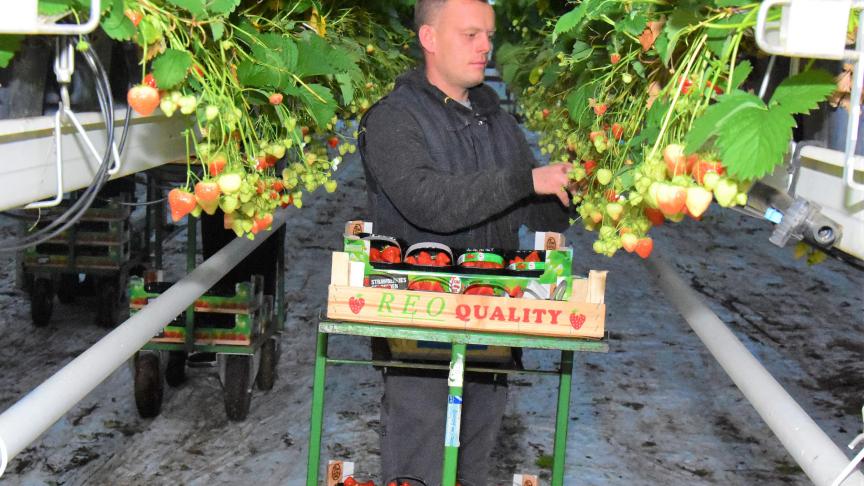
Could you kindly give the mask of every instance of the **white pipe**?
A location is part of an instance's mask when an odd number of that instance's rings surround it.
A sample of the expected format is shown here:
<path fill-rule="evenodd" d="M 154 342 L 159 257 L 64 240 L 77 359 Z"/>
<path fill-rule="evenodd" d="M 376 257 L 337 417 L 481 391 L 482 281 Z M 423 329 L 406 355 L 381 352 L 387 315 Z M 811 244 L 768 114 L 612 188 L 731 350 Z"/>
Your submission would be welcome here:
<path fill-rule="evenodd" d="M 646 262 L 646 266 L 658 281 L 667 298 L 678 310 L 722 367 L 810 479 L 818 486 L 829 486 L 837 476 L 849 464 L 850 459 L 821 429 L 700 298 L 660 256 L 656 251 Z M 857 470 L 843 482 L 843 486 L 864 485 L 864 476 Z"/>
<path fill-rule="evenodd" d="M 22 398 L 0 415 L 0 445 L 5 445 L 6 461 L 10 460 L 64 415 L 76 404 L 131 357 L 170 321 L 183 312 L 200 296 L 209 289 L 285 222 L 285 210 L 276 213 L 271 231 L 259 233 L 255 240 L 238 237 L 157 298 Z M 0 463 L 0 475 L 5 465 Z"/>

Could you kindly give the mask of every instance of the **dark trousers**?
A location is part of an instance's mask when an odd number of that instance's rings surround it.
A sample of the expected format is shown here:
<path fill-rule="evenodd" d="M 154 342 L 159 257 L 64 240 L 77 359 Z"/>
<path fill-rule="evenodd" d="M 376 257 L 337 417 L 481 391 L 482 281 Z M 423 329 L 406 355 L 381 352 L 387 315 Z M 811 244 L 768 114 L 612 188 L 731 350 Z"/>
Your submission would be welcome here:
<path fill-rule="evenodd" d="M 413 476 L 421 479 L 429 486 L 441 485 L 448 389 L 446 375 L 431 376 L 414 373 L 384 371 L 385 392 L 382 399 L 381 416 L 381 447 L 382 481 L 388 481 L 398 476 Z M 466 374 L 464 387 L 457 478 L 463 486 L 483 486 L 487 484 L 490 454 L 496 443 L 507 400 L 506 375 L 479 375 Z"/>

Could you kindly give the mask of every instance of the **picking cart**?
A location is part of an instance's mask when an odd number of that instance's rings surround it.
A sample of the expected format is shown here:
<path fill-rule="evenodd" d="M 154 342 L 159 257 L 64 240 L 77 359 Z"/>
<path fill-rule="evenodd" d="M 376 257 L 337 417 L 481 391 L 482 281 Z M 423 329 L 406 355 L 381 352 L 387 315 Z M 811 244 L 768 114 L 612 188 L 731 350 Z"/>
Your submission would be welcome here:
<path fill-rule="evenodd" d="M 279 346 L 285 313 L 284 300 L 284 231 L 276 231 L 276 253 L 275 290 L 266 291 L 265 279 L 260 275 L 252 275 L 250 279 L 235 284 L 233 290 L 212 289 L 200 297 L 188 311 L 169 323 L 134 356 L 134 391 L 137 408 L 141 417 L 153 417 L 160 414 L 163 396 L 163 382 L 177 387 L 185 381 L 187 360 L 192 355 L 204 356 L 208 353 L 213 356 L 224 391 L 224 401 L 227 418 L 236 421 L 244 420 L 250 408 L 253 382 L 261 390 L 271 390 L 274 384 L 280 351 Z M 150 281 L 136 277 L 131 280 L 129 290 L 130 312 L 135 313 L 172 286 L 172 282 Z M 196 220 L 191 218 L 188 223 L 187 254 L 187 272 L 196 267 Z"/>
<path fill-rule="evenodd" d="M 347 364 L 448 370 L 448 395 L 446 419 L 443 471 L 443 486 L 453 486 L 456 481 L 464 372 L 501 373 L 524 373 L 558 375 L 559 382 L 553 459 L 552 486 L 563 484 L 573 361 L 575 351 L 606 352 L 609 346 L 604 339 L 605 306 L 604 301 L 606 271 L 591 271 L 587 277 L 571 276 L 572 250 L 563 247 L 563 237 L 553 233 L 538 233 L 536 246 L 542 254 L 540 261 L 522 267 L 522 271 L 497 271 L 488 269 L 436 268 L 398 264 L 370 264 L 370 239 L 356 234 L 372 230 L 369 223 L 351 222 L 346 229 L 344 252 L 334 252 L 326 316 L 318 327 L 306 486 L 318 485 L 326 370 L 327 364 Z M 394 359 L 384 361 L 344 359 L 328 356 L 328 338 L 332 334 L 378 337 L 401 343 L 418 341 L 449 344 L 449 365 L 409 362 L 394 354 Z M 473 360 L 470 348 L 515 347 L 560 350 L 561 358 L 559 370 L 520 370 L 466 365 L 466 359 Z M 464 290 L 479 284 L 511 289 L 502 295 L 465 294 Z M 447 282 L 442 291 L 407 290 L 413 282 Z M 528 298 L 520 289 L 533 289 L 535 298 Z M 374 282 L 388 282 L 378 288 L 370 287 Z"/>

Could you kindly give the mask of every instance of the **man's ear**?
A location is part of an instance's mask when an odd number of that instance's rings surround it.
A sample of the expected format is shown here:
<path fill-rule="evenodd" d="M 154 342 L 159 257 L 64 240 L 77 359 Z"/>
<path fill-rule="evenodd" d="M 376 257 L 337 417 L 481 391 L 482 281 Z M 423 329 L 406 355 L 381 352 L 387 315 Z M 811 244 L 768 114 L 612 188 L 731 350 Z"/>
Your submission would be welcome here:
<path fill-rule="evenodd" d="M 425 51 L 432 53 L 436 52 L 435 32 L 434 28 L 430 25 L 427 24 L 420 27 L 418 34 L 419 40 L 422 47 Z"/>

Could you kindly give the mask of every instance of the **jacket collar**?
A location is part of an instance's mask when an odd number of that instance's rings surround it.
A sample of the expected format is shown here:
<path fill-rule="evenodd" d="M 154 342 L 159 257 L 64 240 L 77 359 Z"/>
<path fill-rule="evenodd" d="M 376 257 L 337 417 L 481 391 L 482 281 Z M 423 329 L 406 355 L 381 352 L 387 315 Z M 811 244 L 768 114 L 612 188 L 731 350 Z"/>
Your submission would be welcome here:
<path fill-rule="evenodd" d="M 420 66 L 405 73 L 399 76 L 396 81 L 396 87 L 403 85 L 407 85 L 424 92 L 445 105 L 452 106 L 456 109 L 465 112 L 469 112 L 468 108 L 452 99 L 435 86 L 428 82 L 425 72 L 425 65 Z M 482 83 L 469 89 L 469 97 L 472 107 L 470 111 L 482 116 L 487 116 L 499 109 L 499 100 L 497 94 Z"/>

